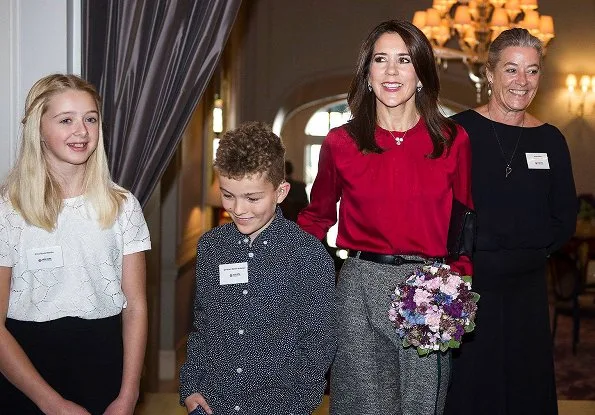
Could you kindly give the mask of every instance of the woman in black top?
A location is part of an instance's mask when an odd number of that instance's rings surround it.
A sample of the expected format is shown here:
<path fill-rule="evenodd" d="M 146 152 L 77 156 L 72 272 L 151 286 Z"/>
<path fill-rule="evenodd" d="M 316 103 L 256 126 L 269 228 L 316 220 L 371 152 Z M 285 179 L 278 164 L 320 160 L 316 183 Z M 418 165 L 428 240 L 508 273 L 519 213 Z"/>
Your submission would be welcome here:
<path fill-rule="evenodd" d="M 478 217 L 477 250 L 474 257 L 474 278 L 473 289 L 481 295 L 474 333 L 465 339 L 459 354 L 453 361 L 452 383 L 448 394 L 446 413 L 459 415 L 522 414 L 544 415 L 557 413 L 557 405 L 546 284 L 546 263 L 548 255 L 562 246 L 575 233 L 577 201 L 568 148 L 561 132 L 555 127 L 537 119 L 525 111 L 537 91 L 541 73 L 542 43 L 525 29 L 510 29 L 502 33 L 490 46 L 486 73 L 491 92 L 488 104 L 456 115 L 454 119 L 465 128 L 472 141 L 472 194 Z"/>

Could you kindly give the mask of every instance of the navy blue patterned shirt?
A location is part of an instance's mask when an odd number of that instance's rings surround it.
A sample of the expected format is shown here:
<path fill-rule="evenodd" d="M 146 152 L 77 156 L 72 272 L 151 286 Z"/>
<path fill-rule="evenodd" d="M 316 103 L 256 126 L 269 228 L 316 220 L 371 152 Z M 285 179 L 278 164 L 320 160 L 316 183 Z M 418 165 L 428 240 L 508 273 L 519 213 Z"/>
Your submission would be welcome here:
<path fill-rule="evenodd" d="M 313 412 L 321 401 L 325 385 L 325 374 L 334 356 L 336 345 L 335 273 L 332 259 L 319 241 L 282 216 L 278 207 L 274 220 L 250 243 L 250 239 L 239 232 L 232 222 L 209 231 L 199 239 L 196 268 L 195 331 L 189 335 L 186 360 L 180 371 L 180 400 L 182 404 L 190 394 L 200 392 L 216 414 L 281 414 L 304 415 Z M 220 285 L 220 264 L 247 264 L 248 282 Z M 204 414 L 201 409 L 193 413 Z"/>

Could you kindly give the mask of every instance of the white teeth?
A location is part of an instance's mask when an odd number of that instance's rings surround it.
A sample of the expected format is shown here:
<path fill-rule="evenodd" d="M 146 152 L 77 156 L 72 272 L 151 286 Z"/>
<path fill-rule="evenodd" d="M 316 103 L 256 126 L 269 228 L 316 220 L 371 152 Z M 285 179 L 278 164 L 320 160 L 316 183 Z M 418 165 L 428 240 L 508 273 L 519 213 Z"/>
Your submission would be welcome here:
<path fill-rule="evenodd" d="M 400 87 L 403 85 L 400 83 L 382 83 L 383 86 L 390 88 L 395 88 Z"/>
<path fill-rule="evenodd" d="M 521 95 L 521 96 L 526 94 L 529 92 L 525 90 L 508 90 L 512 93 L 516 95 Z"/>
<path fill-rule="evenodd" d="M 82 148 L 87 144 L 85 143 L 71 143 L 73 144 L 68 144 L 71 146 L 77 148 Z"/>

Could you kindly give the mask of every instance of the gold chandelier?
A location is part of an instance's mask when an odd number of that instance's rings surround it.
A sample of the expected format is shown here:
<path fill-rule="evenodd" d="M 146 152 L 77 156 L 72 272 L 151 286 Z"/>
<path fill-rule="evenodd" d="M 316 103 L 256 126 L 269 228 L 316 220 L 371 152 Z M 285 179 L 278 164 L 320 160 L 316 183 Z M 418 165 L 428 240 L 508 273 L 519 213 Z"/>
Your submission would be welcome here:
<path fill-rule="evenodd" d="M 413 24 L 423 31 L 432 44 L 437 63 L 442 69 L 446 69 L 450 60 L 462 61 L 468 69 L 469 78 L 475 84 L 477 103 L 481 102 L 482 91 L 487 83 L 484 68 L 490 43 L 504 30 L 515 27 L 525 28 L 542 41 L 544 49 L 554 36 L 554 24 L 552 16 L 538 15 L 538 0 L 433 0 L 433 6 L 425 11 L 416 11 L 413 18 Z M 458 41 L 458 49 L 446 45 L 450 39 Z"/>

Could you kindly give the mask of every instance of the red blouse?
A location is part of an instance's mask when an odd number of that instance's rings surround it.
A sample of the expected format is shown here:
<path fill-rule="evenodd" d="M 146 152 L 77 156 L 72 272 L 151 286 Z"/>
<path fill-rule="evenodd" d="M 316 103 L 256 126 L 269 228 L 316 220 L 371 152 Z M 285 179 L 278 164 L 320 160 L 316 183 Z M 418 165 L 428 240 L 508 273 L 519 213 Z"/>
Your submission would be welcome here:
<path fill-rule="evenodd" d="M 434 148 L 424 121 L 420 120 L 407 134 L 399 146 L 387 130 L 376 126 L 375 137 L 378 145 L 386 150 L 381 154 L 360 152 L 355 142 L 343 127 L 332 129 L 322 144 L 319 160 L 318 173 L 311 192 L 311 203 L 299 214 L 298 223 L 302 228 L 321 240 L 337 220 L 336 203 L 340 200 L 337 245 L 341 248 L 366 251 L 383 254 L 416 254 L 428 257 L 446 257 L 446 243 L 453 196 L 467 206 L 472 206 L 471 187 L 471 158 L 469 137 L 461 127 L 457 126 L 457 135 L 449 152 L 436 159 L 427 158 Z M 454 269 L 466 275 L 472 275 L 470 259 L 462 257 L 452 264 Z M 402 136 L 403 132 L 396 132 L 394 136 Z"/>

